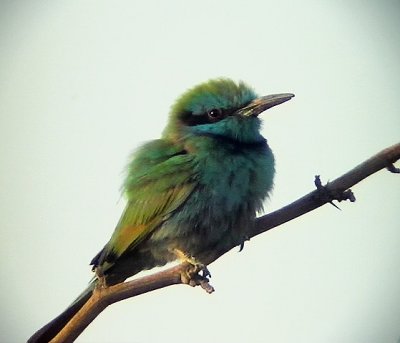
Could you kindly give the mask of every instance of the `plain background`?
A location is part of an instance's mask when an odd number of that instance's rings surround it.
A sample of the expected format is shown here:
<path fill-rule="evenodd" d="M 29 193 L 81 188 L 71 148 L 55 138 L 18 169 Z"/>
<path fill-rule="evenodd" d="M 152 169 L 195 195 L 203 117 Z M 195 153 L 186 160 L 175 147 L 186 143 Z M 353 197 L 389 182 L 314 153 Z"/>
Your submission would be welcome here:
<path fill-rule="evenodd" d="M 400 5 L 398 1 L 146 1 L 73 1 L 1 1 L 0 6 L 0 154 L 1 309 L 0 342 L 23 342 L 38 328 L 63 310 L 81 291 L 92 276 L 88 263 L 108 239 L 125 203 L 119 192 L 123 168 L 131 151 L 144 141 L 159 137 L 174 99 L 187 88 L 211 78 L 223 76 L 246 81 L 260 94 L 291 92 L 297 94 L 294 99 L 265 113 L 263 132 L 277 156 L 277 174 L 274 195 L 266 208 L 273 211 L 312 190 L 314 174 L 321 174 L 324 181 L 335 178 L 382 149 L 399 141 L 400 127 Z M 250 241 L 240 255 L 236 249 L 210 266 L 215 293 L 209 296 L 200 289 L 176 286 L 122 302 L 107 308 L 80 337 L 77 342 L 291 342 L 392 343 L 400 338 L 400 273 L 399 176 L 382 170 L 353 188 L 358 202 L 340 204 L 342 211 L 326 206 Z"/>

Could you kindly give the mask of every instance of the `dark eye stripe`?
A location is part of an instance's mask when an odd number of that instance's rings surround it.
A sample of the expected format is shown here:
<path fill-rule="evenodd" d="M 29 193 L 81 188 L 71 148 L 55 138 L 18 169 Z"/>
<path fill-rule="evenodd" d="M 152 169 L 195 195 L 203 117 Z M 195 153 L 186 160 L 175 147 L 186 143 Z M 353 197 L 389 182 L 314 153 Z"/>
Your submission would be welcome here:
<path fill-rule="evenodd" d="M 190 112 L 188 111 L 181 115 L 181 119 L 184 124 L 190 126 L 200 125 L 202 124 L 213 123 L 221 120 L 234 113 L 235 109 L 216 109 L 209 111 L 200 115 L 194 115 Z M 221 111 L 219 116 L 212 117 L 214 116 L 211 115 L 210 117 L 210 111 Z"/>

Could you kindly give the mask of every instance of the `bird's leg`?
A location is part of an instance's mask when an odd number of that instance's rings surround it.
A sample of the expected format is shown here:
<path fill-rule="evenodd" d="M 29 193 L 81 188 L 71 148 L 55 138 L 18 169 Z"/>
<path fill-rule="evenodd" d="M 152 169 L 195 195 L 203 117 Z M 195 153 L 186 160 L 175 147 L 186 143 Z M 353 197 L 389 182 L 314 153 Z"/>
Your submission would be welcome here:
<path fill-rule="evenodd" d="M 95 287 L 100 288 L 105 288 L 107 287 L 106 283 L 106 279 L 102 269 L 100 266 L 97 266 L 94 270 L 96 275 L 97 281 L 98 279 L 97 286 Z"/>
<path fill-rule="evenodd" d="M 211 293 L 215 290 L 209 283 L 208 277 L 212 277 L 207 267 L 203 264 L 195 259 L 194 257 L 190 256 L 179 249 L 175 248 L 173 252 L 181 262 L 188 263 L 188 268 L 181 272 L 181 279 L 182 283 L 187 284 L 193 287 L 199 284 L 207 293 Z M 202 275 L 199 275 L 199 272 L 202 272 Z"/>
<path fill-rule="evenodd" d="M 192 276 L 197 274 L 201 271 L 203 275 L 201 275 L 205 278 L 209 276 L 211 277 L 211 275 L 209 271 L 205 265 L 198 261 L 193 257 L 185 253 L 182 250 L 174 248 L 174 253 L 181 262 L 185 262 L 189 264 L 188 268 L 185 272 L 186 276 L 183 276 L 184 280 L 182 280 L 183 283 L 188 284 L 190 283 L 190 280 Z"/>

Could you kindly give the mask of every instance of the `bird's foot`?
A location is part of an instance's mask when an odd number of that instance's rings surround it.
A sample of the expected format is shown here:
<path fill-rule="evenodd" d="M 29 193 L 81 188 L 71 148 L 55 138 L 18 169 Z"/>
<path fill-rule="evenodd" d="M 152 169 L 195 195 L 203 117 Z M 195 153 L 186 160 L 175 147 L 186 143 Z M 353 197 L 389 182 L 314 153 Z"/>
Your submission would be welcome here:
<path fill-rule="evenodd" d="M 186 254 L 178 249 L 174 249 L 174 252 L 180 261 L 184 262 L 186 264 L 186 268 L 181 272 L 181 280 L 183 284 L 187 284 L 193 287 L 200 285 L 208 294 L 214 292 L 214 288 L 209 284 L 209 278 L 211 275 L 207 267 L 203 264 L 198 261 L 193 257 Z M 201 271 L 201 275 L 199 274 Z"/>
<path fill-rule="evenodd" d="M 316 175 L 315 178 L 314 183 L 317 189 L 318 193 L 318 197 L 323 201 L 329 202 L 331 205 L 340 210 L 340 209 L 337 205 L 333 203 L 333 199 L 339 202 L 343 201 L 348 200 L 355 203 L 356 199 L 351 189 L 349 189 L 342 191 L 335 191 L 329 188 L 329 182 L 324 186 L 323 187 L 322 182 L 320 176 L 321 175 Z"/>
<path fill-rule="evenodd" d="M 240 253 L 243 249 L 245 244 L 245 242 L 250 240 L 250 237 L 247 235 L 246 234 L 243 238 L 243 239 L 240 243 L 239 247 L 239 251 Z"/>
<path fill-rule="evenodd" d="M 394 164 L 392 163 L 387 166 L 387 170 L 388 170 L 392 173 L 400 173 L 400 168 L 396 168 Z"/>

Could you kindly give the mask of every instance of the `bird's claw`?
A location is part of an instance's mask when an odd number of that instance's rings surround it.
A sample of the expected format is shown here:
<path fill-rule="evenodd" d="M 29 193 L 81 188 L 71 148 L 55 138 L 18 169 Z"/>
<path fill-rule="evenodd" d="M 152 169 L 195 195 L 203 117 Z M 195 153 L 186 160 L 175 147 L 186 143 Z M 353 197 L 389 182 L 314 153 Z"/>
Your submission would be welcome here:
<path fill-rule="evenodd" d="M 396 168 L 394 164 L 392 164 L 394 163 L 390 164 L 387 166 L 387 170 L 391 172 L 392 173 L 400 173 L 400 168 Z"/>
<path fill-rule="evenodd" d="M 204 264 L 203 267 L 201 270 L 203 278 L 205 278 L 210 277 L 211 279 L 211 274 L 207 267 Z"/>
<path fill-rule="evenodd" d="M 245 242 L 250 240 L 250 237 L 247 235 L 245 235 L 240 243 L 239 247 L 239 251 L 240 253 L 243 249 L 245 244 Z"/>
<path fill-rule="evenodd" d="M 205 279 L 212 276 L 206 266 L 200 263 L 191 261 L 186 261 L 188 266 L 187 267 L 182 273 L 181 276 L 182 282 L 186 284 L 191 284 L 191 281 L 195 280 L 198 277 Z M 201 271 L 201 275 L 199 274 Z"/>
<path fill-rule="evenodd" d="M 193 265 L 189 265 L 189 267 L 181 273 L 181 280 L 183 284 L 187 284 L 193 287 L 198 286 L 200 286 L 209 294 L 215 291 L 212 285 L 210 285 L 208 277 L 210 274 L 207 268 L 200 270 L 196 268 L 193 268 Z M 202 275 L 199 274 L 200 271 L 202 271 Z"/>

